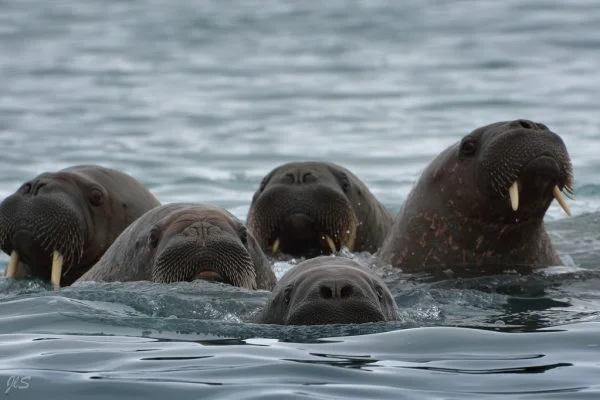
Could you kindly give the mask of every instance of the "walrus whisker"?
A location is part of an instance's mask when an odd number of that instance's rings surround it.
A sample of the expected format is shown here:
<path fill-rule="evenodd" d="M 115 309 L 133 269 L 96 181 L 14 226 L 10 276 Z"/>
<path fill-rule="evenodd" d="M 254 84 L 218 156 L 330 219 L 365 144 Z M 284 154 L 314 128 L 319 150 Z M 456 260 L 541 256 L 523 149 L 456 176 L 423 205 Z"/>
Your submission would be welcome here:
<path fill-rule="evenodd" d="M 562 194 L 558 186 L 554 186 L 553 193 L 554 198 L 556 199 L 560 206 L 568 216 L 571 216 L 571 211 Z"/>
<path fill-rule="evenodd" d="M 58 251 L 54 251 L 53 256 L 51 276 L 51 281 L 54 288 L 57 291 L 60 287 L 60 282 L 62 274 L 63 261 L 63 257 Z"/>
<path fill-rule="evenodd" d="M 6 275 L 5 273 L 6 278 L 11 278 L 15 276 L 17 272 L 18 268 L 19 260 L 19 256 L 17 250 L 12 250 L 10 258 L 9 263 L 6 270 Z"/>
<path fill-rule="evenodd" d="M 575 200 L 575 197 L 573 189 L 570 186 L 566 185 L 565 185 L 563 189 L 563 194 L 568 198 L 572 200 Z"/>

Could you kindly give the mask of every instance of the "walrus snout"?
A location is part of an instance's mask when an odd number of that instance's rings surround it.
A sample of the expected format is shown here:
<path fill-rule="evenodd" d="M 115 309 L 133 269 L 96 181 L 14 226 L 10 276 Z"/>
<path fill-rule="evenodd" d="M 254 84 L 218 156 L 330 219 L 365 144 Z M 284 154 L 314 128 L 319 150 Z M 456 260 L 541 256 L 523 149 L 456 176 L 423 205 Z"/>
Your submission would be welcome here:
<path fill-rule="evenodd" d="M 254 289 L 256 285 L 256 275 L 252 258 L 248 251 L 239 240 L 234 237 L 221 232 L 219 227 L 204 224 L 201 230 L 198 226 L 187 230 L 187 233 L 167 239 L 158 249 L 156 260 L 152 269 L 152 280 L 156 282 L 167 283 L 200 279 L 225 283 L 236 286 Z M 197 231 L 197 235 L 190 234 L 190 231 Z"/>
<path fill-rule="evenodd" d="M 34 180 L 23 185 L 19 191 L 5 199 L 0 206 L 0 243 L 4 252 L 11 255 L 7 276 L 16 276 L 18 263 L 22 262 L 27 264 L 27 274 L 46 280 L 50 280 L 57 286 L 61 282 L 61 277 L 80 261 L 83 255 L 86 234 L 83 230 L 84 222 L 76 206 L 70 199 L 59 192 L 45 192 L 48 183 L 43 180 Z"/>
<path fill-rule="evenodd" d="M 346 280 L 329 280 L 320 282 L 318 290 L 319 292 L 320 298 L 333 301 L 347 299 L 355 295 L 356 290 L 356 286 L 350 281 Z"/>
<path fill-rule="evenodd" d="M 373 286 L 370 282 L 360 276 L 356 276 L 353 272 L 341 271 L 339 278 L 328 274 L 313 280 L 299 284 L 295 290 L 303 295 L 292 301 L 286 324 L 299 325 L 350 323 L 362 323 L 384 321 L 388 320 L 382 309 L 383 290 Z"/>
<path fill-rule="evenodd" d="M 316 181 L 311 181 L 309 190 L 308 184 L 294 186 L 286 184 L 274 185 L 268 189 L 254 203 L 252 212 L 249 217 L 248 225 L 264 250 L 273 254 L 283 253 L 298 257 L 303 256 L 311 257 L 323 254 L 335 253 L 344 246 L 353 249 L 358 223 L 351 205 L 343 193 L 327 185 L 320 184 Z M 317 179 L 312 175 L 305 174 L 304 183 L 308 180 Z"/>
<path fill-rule="evenodd" d="M 562 195 L 563 189 L 568 195 L 572 193 L 572 183 L 573 179 L 572 166 L 568 152 L 562 138 L 544 125 L 527 120 L 516 120 L 499 125 L 482 136 L 478 158 L 477 178 L 482 191 L 491 197 L 508 198 L 507 204 L 516 212 L 524 207 L 530 211 L 535 210 L 544 213 L 552 198 L 556 198 L 563 210 L 570 216 L 570 210 Z"/>

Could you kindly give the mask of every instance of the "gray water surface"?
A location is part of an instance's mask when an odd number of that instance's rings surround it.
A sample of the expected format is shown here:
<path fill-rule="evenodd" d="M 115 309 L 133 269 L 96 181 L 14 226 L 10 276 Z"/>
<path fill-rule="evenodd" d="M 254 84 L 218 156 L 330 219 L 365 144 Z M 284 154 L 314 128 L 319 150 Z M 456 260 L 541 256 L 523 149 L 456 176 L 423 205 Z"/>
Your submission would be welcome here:
<path fill-rule="evenodd" d="M 600 112 L 600 1 L 582 1 L 374 1 L 93 0 L 85 1 L 0 0 L 0 200 L 38 173 L 81 163 L 95 163 L 124 170 L 144 182 L 163 203 L 178 201 L 208 202 L 224 206 L 244 220 L 254 191 L 265 174 L 281 163 L 297 160 L 325 160 L 340 163 L 357 174 L 392 212 L 396 213 L 424 167 L 438 153 L 480 125 L 523 117 L 544 123 L 564 139 L 574 164 L 576 201 L 569 203 L 575 216 L 568 219 L 554 202 L 547 213 L 551 234 L 566 264 L 530 276 L 430 279 L 381 270 L 401 310 L 401 320 L 392 323 L 319 327 L 282 327 L 251 324 L 251 316 L 263 306 L 268 294 L 201 282 L 161 285 L 144 282 L 80 285 L 55 293 L 40 282 L 0 281 L 0 392 L 15 398 L 105 398 L 276 399 L 290 398 L 501 399 L 595 399 L 599 397 L 600 245 L 598 214 L 600 207 Z M 274 264 L 278 277 L 295 263 L 279 262 Z M 2 269 L 8 257 L 0 255 Z"/>

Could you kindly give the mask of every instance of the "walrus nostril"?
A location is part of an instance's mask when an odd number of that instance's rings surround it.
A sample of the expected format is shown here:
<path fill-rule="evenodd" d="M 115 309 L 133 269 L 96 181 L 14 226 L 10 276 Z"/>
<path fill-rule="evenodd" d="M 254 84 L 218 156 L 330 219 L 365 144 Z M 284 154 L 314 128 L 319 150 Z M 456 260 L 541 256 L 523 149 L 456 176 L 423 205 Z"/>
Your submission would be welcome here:
<path fill-rule="evenodd" d="M 323 285 L 319 288 L 320 296 L 324 299 L 329 299 L 333 298 L 333 293 L 332 289 L 328 286 Z"/>
<path fill-rule="evenodd" d="M 343 286 L 340 291 L 340 298 L 344 299 L 347 298 L 351 297 L 353 293 L 353 287 L 349 284 L 347 284 Z"/>
<path fill-rule="evenodd" d="M 287 184 L 294 184 L 295 182 L 295 178 L 294 174 L 290 173 L 286 173 L 283 178 L 282 183 Z"/>
<path fill-rule="evenodd" d="M 322 284 L 319 288 L 319 294 L 322 299 L 346 299 L 352 297 L 354 293 L 354 289 L 352 285 L 348 283 L 340 284 L 333 282 L 331 283 L 326 283 Z"/>
<path fill-rule="evenodd" d="M 301 183 L 309 183 L 314 182 L 317 180 L 314 174 L 310 172 L 305 172 L 307 173 L 302 174 L 301 179 Z"/>

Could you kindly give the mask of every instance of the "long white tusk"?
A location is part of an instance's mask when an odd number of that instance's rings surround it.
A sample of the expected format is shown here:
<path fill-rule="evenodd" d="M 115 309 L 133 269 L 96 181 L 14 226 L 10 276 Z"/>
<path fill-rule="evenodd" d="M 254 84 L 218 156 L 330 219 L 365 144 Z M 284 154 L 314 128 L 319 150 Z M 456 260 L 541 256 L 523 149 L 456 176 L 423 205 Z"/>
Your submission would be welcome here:
<path fill-rule="evenodd" d="M 509 195 L 511 203 L 512 209 L 517 212 L 519 205 L 519 198 L 518 185 L 516 180 L 510 187 L 509 190 Z"/>
<path fill-rule="evenodd" d="M 63 256 L 57 251 L 53 251 L 53 257 L 51 275 L 51 282 L 55 290 L 58 290 L 60 287 L 60 282 L 62 273 L 63 261 Z"/>
<path fill-rule="evenodd" d="M 18 268 L 19 260 L 19 256 L 16 250 L 12 250 L 10 258 L 5 274 L 6 278 L 12 278 L 16 275 Z"/>
<path fill-rule="evenodd" d="M 571 216 L 571 211 L 562 194 L 558 186 L 555 186 L 553 190 L 553 195 L 561 207 L 568 216 Z"/>

